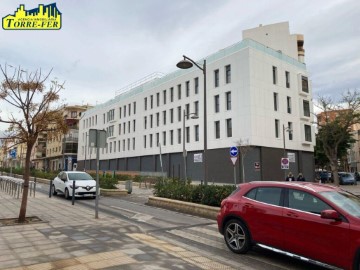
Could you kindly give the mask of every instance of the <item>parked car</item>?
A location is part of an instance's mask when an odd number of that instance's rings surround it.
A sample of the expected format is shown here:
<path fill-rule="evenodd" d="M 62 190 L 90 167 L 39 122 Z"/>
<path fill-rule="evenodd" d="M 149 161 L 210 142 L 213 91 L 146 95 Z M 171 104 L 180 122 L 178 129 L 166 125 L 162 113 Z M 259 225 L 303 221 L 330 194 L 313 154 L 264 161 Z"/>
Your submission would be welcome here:
<path fill-rule="evenodd" d="M 54 196 L 60 193 L 64 194 L 65 198 L 68 199 L 72 197 L 73 191 L 73 181 L 75 181 L 75 197 L 96 197 L 96 181 L 89 174 L 85 172 L 75 171 L 61 171 L 53 181 L 52 188 L 52 192 Z"/>
<path fill-rule="evenodd" d="M 328 267 L 333 266 L 345 269 L 360 269 L 360 198 L 338 187 L 307 182 L 261 182 L 253 182 L 242 184 L 228 197 L 222 201 L 220 211 L 217 216 L 218 230 L 224 237 L 225 243 L 233 253 L 246 253 L 251 247 L 255 245 L 298 258 L 305 259 L 312 263 Z"/>
<path fill-rule="evenodd" d="M 355 178 L 355 177 L 353 173 L 345 172 L 340 172 L 338 173 L 339 177 L 339 183 L 342 185 L 348 184 L 355 185 L 357 184 Z"/>

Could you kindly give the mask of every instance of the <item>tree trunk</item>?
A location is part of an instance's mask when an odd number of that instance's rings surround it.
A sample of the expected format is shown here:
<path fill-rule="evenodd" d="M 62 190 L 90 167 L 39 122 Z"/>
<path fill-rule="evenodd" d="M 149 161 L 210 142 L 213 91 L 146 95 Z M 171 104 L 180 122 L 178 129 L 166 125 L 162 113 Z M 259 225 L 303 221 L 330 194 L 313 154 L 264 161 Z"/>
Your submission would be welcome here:
<path fill-rule="evenodd" d="M 337 159 L 333 160 L 330 161 L 331 170 L 333 174 L 333 178 L 334 184 L 335 186 L 339 186 L 340 184 L 339 182 L 338 167 Z"/>
<path fill-rule="evenodd" d="M 34 144 L 27 144 L 27 149 L 25 163 L 25 168 L 23 178 L 24 182 L 22 198 L 21 204 L 18 221 L 20 223 L 24 223 L 26 219 L 26 215 L 27 205 L 29 186 L 30 174 L 30 160 L 32 149 Z"/>

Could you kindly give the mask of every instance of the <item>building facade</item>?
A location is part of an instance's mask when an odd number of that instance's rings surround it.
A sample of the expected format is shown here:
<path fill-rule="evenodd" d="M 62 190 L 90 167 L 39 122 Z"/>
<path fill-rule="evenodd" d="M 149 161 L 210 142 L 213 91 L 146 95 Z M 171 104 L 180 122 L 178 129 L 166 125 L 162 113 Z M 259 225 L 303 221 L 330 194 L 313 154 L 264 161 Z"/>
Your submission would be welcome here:
<path fill-rule="evenodd" d="M 312 92 L 304 59 L 303 36 L 289 33 L 289 24 L 285 22 L 256 28 L 243 31 L 242 41 L 197 61 L 201 65 L 206 59 L 207 149 L 208 183 L 234 183 L 234 166 L 236 182 L 259 180 L 283 180 L 286 173 L 290 170 L 295 174 L 302 172 L 308 180 L 312 180 L 314 169 L 314 129 L 311 123 L 311 115 L 313 111 Z M 107 102 L 86 111 L 80 123 L 79 136 L 78 165 L 79 169 L 86 167 L 92 169 L 96 168 L 95 152 L 89 139 L 89 129 L 105 129 L 107 133 L 107 144 L 105 148 L 100 149 L 100 170 L 136 171 L 147 172 L 164 172 L 167 176 L 184 178 L 183 152 L 185 139 L 187 177 L 193 180 L 204 180 L 203 156 L 204 142 L 204 85 L 203 74 L 200 69 L 194 67 L 186 70 L 179 70 L 139 85 Z M 247 141 L 251 147 L 244 157 L 244 176 L 240 173 L 241 167 L 238 159 L 233 166 L 229 152 L 230 146 L 237 146 L 240 141 Z M 285 157 L 290 159 L 289 169 L 281 169 L 281 160 Z M 196 115 L 195 120 L 189 115 Z"/>
<path fill-rule="evenodd" d="M 79 122 L 82 117 L 82 113 L 91 107 L 87 105 L 75 105 L 73 106 L 66 106 L 63 111 L 64 119 L 69 129 L 66 134 L 60 134 L 55 137 L 49 138 L 45 132 L 40 134 L 34 147 L 32 153 L 32 159 L 31 157 L 32 166 L 36 169 L 48 170 L 52 171 L 61 170 L 72 170 L 76 169 L 77 165 L 78 138 Z"/>

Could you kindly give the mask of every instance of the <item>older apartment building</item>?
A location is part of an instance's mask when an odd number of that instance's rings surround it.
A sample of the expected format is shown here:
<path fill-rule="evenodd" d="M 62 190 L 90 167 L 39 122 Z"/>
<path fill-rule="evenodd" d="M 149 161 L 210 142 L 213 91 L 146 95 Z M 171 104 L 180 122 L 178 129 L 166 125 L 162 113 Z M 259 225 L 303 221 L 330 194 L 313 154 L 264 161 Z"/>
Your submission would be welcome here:
<path fill-rule="evenodd" d="M 251 148 L 244 157 L 245 179 L 241 178 L 239 159 L 235 165 L 237 181 L 268 180 L 283 180 L 285 171 L 281 168 L 281 158 L 289 157 L 289 168 L 294 174 L 301 172 L 309 179 L 313 178 L 314 164 L 313 152 L 315 140 L 311 122 L 312 104 L 312 92 L 304 59 L 303 35 L 290 34 L 288 22 L 284 22 L 243 31 L 243 40 L 197 61 L 200 66 L 206 59 L 207 149 L 207 156 L 208 183 L 234 183 L 234 169 L 229 152 L 230 146 L 236 146 L 240 140 L 247 141 Z M 79 136 L 78 167 L 96 169 L 94 148 L 90 147 L 88 139 L 90 129 L 105 129 L 108 135 L 106 148 L 100 149 L 100 170 L 156 172 L 164 171 L 169 177 L 184 177 L 183 168 L 183 139 L 187 154 L 187 176 L 194 180 L 204 180 L 204 172 L 202 154 L 204 147 L 204 97 L 203 72 L 196 67 L 185 70 L 179 70 L 136 86 L 110 100 L 87 111 L 80 123 Z M 196 120 L 188 116 L 197 114 Z"/>

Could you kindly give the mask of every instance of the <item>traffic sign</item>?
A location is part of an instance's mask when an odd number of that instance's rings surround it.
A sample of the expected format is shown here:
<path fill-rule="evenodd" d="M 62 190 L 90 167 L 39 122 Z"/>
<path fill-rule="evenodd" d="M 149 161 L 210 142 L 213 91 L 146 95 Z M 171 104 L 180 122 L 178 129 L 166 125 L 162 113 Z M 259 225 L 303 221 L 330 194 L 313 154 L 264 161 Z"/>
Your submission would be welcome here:
<path fill-rule="evenodd" d="M 11 149 L 10 152 L 10 157 L 14 159 L 16 158 L 17 153 L 16 149 Z"/>
<path fill-rule="evenodd" d="M 289 158 L 281 158 L 281 169 L 285 169 L 285 170 L 289 169 Z"/>
<path fill-rule="evenodd" d="M 231 159 L 234 166 L 235 166 L 237 159 L 237 157 L 230 157 L 230 159 Z"/>
<path fill-rule="evenodd" d="M 232 146 L 230 149 L 230 156 L 233 157 L 237 157 L 238 155 L 238 148 L 236 146 Z"/>
<path fill-rule="evenodd" d="M 254 166 L 255 170 L 260 170 L 260 162 L 254 162 Z"/>

